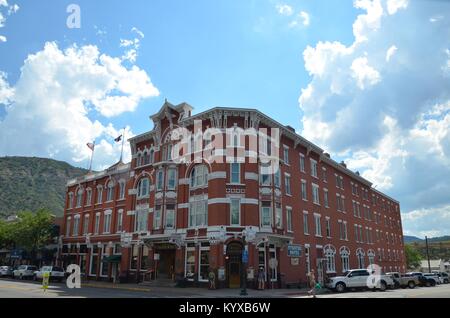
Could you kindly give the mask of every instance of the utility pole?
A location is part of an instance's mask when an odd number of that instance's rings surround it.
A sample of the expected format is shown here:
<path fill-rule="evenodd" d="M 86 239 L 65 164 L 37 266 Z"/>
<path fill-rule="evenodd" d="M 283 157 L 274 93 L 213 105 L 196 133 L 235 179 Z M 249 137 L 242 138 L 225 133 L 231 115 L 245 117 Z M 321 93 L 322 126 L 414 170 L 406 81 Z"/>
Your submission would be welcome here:
<path fill-rule="evenodd" d="M 431 273 L 431 267 L 430 262 L 429 251 L 428 240 L 427 236 L 425 236 L 426 246 L 426 252 L 427 256 L 428 264 L 429 273 Z"/>

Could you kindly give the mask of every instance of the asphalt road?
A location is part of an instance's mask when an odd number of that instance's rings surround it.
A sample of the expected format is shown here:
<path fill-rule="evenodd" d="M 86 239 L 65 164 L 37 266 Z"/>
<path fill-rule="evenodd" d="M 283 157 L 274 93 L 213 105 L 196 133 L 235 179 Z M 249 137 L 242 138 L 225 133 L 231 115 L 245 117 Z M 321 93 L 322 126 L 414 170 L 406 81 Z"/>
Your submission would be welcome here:
<path fill-rule="evenodd" d="M 68 289 L 65 284 L 56 283 L 52 283 L 48 290 L 44 291 L 40 283 L 29 281 L 18 281 L 7 279 L 0 279 L 0 298 L 57 298 L 61 297 L 66 298 L 166 298 L 179 297 L 183 298 L 198 297 L 214 297 L 214 295 L 221 297 L 230 297 L 229 291 L 225 294 L 221 294 L 228 290 L 216 291 L 210 291 L 206 290 L 194 292 L 177 288 L 153 289 L 149 291 L 136 291 L 105 288 L 84 287 L 80 289 Z M 450 298 L 450 284 L 433 287 L 418 287 L 414 289 L 403 289 L 389 290 L 385 292 L 359 291 L 342 293 L 344 294 L 333 293 L 317 295 L 320 298 Z M 272 294 L 272 291 L 267 290 L 260 294 L 250 294 L 255 297 L 265 296 L 265 298 L 276 297 L 303 298 L 310 298 L 293 294 L 289 295 Z M 236 295 L 233 290 L 232 295 Z"/>

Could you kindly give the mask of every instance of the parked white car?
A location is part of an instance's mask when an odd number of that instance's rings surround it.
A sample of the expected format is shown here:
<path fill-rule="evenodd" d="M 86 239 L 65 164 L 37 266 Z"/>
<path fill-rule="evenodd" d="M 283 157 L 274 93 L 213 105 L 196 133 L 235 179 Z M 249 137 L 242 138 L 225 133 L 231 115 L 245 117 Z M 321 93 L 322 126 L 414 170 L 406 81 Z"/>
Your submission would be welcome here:
<path fill-rule="evenodd" d="M 51 266 L 43 266 L 40 270 L 35 272 L 34 275 L 34 280 L 42 280 L 43 278 L 44 273 L 46 272 L 50 273 L 50 280 L 54 280 L 60 282 L 62 282 L 65 277 L 65 273 L 63 269 L 61 267 Z"/>
<path fill-rule="evenodd" d="M 440 284 L 445 282 L 444 281 L 443 279 L 439 277 L 437 273 L 424 273 L 423 275 L 428 278 L 431 278 L 435 280 L 436 284 Z"/>
<path fill-rule="evenodd" d="M 395 284 L 393 278 L 387 275 L 370 275 L 369 271 L 365 269 L 358 269 L 356 270 L 350 270 L 345 273 L 341 276 L 333 277 L 329 279 L 331 280 L 327 283 L 326 287 L 341 293 L 350 288 L 364 288 L 379 289 L 380 291 L 384 291 L 388 288 L 394 288 Z"/>
<path fill-rule="evenodd" d="M 12 276 L 13 270 L 14 269 L 10 266 L 0 266 L 0 277 L 8 277 Z"/>
<path fill-rule="evenodd" d="M 22 265 L 17 268 L 17 269 L 13 271 L 13 278 L 16 279 L 21 279 L 30 278 L 30 279 L 34 277 L 34 273 L 37 269 L 37 267 L 36 266 L 28 265 Z"/>

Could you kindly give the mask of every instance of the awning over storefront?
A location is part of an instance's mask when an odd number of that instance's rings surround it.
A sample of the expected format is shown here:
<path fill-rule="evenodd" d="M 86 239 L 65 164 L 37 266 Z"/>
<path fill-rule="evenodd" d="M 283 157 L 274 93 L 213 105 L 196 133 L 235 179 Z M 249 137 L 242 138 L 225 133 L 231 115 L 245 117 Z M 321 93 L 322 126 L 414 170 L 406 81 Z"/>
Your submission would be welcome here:
<path fill-rule="evenodd" d="M 274 244 L 275 246 L 280 247 L 284 247 L 290 244 L 292 244 L 293 241 L 293 237 L 289 236 L 275 234 L 269 233 L 263 233 L 259 232 L 261 233 L 257 233 L 255 239 L 255 243 L 258 245 L 262 243 Z"/>
<path fill-rule="evenodd" d="M 104 263 L 120 263 L 121 261 L 121 255 L 112 255 L 110 256 L 104 257 L 102 261 Z"/>

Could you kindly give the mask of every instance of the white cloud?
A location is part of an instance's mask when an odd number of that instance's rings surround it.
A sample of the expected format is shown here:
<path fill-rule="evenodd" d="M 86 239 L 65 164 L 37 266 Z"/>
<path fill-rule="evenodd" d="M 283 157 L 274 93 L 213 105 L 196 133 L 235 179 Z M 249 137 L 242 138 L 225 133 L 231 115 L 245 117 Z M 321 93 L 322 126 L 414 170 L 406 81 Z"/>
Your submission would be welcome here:
<path fill-rule="evenodd" d="M 310 17 L 308 13 L 304 11 L 301 11 L 299 14 L 299 15 L 303 22 L 302 22 L 304 26 L 309 26 L 310 22 Z"/>
<path fill-rule="evenodd" d="M 449 231 L 448 225 L 450 222 L 450 205 L 445 205 L 434 208 L 424 209 L 415 210 L 411 212 L 402 214 L 403 227 L 406 228 L 405 234 L 410 235 L 421 237 L 426 237 L 424 236 L 432 237 L 448 235 Z M 427 224 L 427 230 L 424 231 L 423 224 Z"/>
<path fill-rule="evenodd" d="M 2 12 L 3 11 L 9 16 L 14 13 L 15 13 L 19 10 L 19 6 L 17 4 L 11 5 L 8 4 L 7 0 L 0 0 L 0 28 L 6 27 L 5 26 L 6 20 L 6 18 Z M 3 43 L 7 41 L 7 40 L 6 36 L 0 34 L 0 43 Z M 4 8 L 8 9 L 6 10 L 2 9 Z"/>
<path fill-rule="evenodd" d="M 353 25 L 354 42 L 348 45 L 338 42 L 319 42 L 314 46 L 308 46 L 303 53 L 306 71 L 311 75 L 311 81 L 301 92 L 299 103 L 303 113 L 303 135 L 346 162 L 351 169 L 358 170 L 381 190 L 398 199 L 405 213 L 425 209 L 436 209 L 436 219 L 440 218 L 440 207 L 450 206 L 450 153 L 450 51 L 447 46 L 448 38 L 450 3 L 442 2 L 431 5 L 425 1 L 414 1 L 360 0 L 354 2 L 355 7 L 364 11 L 356 19 Z M 439 231 L 437 227 L 422 221 L 419 231 Z M 449 219 L 442 218 L 443 224 L 450 230 Z M 430 23 L 430 17 L 440 17 L 439 22 Z"/>
<path fill-rule="evenodd" d="M 135 27 L 132 27 L 131 31 L 137 33 L 140 38 L 143 39 L 145 37 L 144 33 Z"/>
<path fill-rule="evenodd" d="M 279 4 L 275 6 L 279 14 L 286 16 L 291 16 L 293 13 L 294 12 L 292 7 L 286 4 Z"/>
<path fill-rule="evenodd" d="M 296 18 L 289 23 L 289 27 L 291 28 L 299 26 L 303 26 L 306 27 L 310 25 L 310 17 L 308 13 L 304 11 L 300 11 L 296 16 Z"/>
<path fill-rule="evenodd" d="M 140 46 L 140 39 L 142 39 L 145 37 L 144 33 L 135 27 L 133 27 L 130 31 L 135 33 L 139 36 L 132 39 L 121 39 L 120 42 L 120 47 L 129 48 L 127 49 L 122 57 L 123 62 L 124 61 L 128 61 L 132 63 L 135 63 L 137 59 L 138 55 L 138 51 Z"/>
<path fill-rule="evenodd" d="M 0 34 L 0 42 L 7 42 L 7 38 L 5 36 L 1 36 Z"/>
<path fill-rule="evenodd" d="M 65 50 L 59 49 L 56 43 L 46 43 L 43 50 L 28 56 L 21 69 L 20 78 L 12 88 L 0 76 L 0 103 L 10 102 L 6 109 L 6 115 L 0 122 L 0 145 L 0 155 L 20 155 L 52 157 L 74 163 L 87 163 L 91 152 L 86 146 L 86 142 L 97 140 L 95 159 L 96 170 L 112 164 L 120 158 L 120 145 L 114 143 L 112 139 L 117 137 L 121 132 L 110 124 L 101 124 L 99 115 L 108 117 L 135 110 L 141 99 L 159 95 L 158 89 L 153 86 L 147 73 L 135 66 L 128 68 L 122 65 L 122 60 L 100 53 L 96 46 L 88 45 L 80 47 L 72 46 Z M 133 134 L 128 126 L 126 135 L 130 138 Z M 129 147 L 126 147 L 126 159 L 130 159 Z M 93 114 L 97 116 L 98 120 L 91 120 Z"/>

